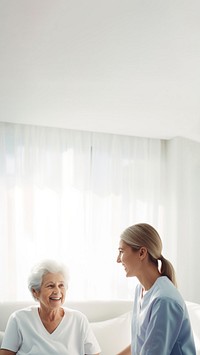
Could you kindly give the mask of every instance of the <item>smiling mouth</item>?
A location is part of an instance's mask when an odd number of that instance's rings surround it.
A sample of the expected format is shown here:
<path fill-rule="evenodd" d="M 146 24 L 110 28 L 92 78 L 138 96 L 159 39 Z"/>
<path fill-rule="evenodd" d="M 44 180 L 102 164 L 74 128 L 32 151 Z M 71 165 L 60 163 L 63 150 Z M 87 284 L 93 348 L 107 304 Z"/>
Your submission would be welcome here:
<path fill-rule="evenodd" d="M 50 297 L 50 300 L 57 301 L 61 300 L 61 297 Z"/>

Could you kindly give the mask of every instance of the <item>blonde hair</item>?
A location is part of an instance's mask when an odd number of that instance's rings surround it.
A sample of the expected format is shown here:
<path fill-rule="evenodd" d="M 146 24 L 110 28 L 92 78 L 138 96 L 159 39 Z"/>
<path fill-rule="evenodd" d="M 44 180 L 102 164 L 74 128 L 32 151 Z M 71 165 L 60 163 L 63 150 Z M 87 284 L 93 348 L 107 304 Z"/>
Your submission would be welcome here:
<path fill-rule="evenodd" d="M 140 249 L 142 246 L 147 248 L 148 253 L 151 261 L 158 266 L 158 260 L 161 260 L 161 265 L 160 272 L 162 276 L 167 276 L 172 282 L 176 287 L 177 285 L 176 280 L 175 271 L 171 263 L 166 259 L 162 255 L 162 242 L 160 237 L 157 231 L 150 225 L 146 223 L 140 223 L 131 226 L 124 230 L 120 237 L 123 241 L 134 249 Z"/>

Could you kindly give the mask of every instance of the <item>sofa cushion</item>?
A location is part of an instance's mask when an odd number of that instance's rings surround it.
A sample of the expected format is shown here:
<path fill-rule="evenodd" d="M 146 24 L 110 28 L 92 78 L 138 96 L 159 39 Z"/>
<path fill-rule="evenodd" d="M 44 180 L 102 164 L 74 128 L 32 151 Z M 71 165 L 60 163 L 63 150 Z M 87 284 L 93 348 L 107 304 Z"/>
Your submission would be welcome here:
<path fill-rule="evenodd" d="M 2 343 L 4 332 L 2 331 L 0 331 L 0 348 Z"/>
<path fill-rule="evenodd" d="M 91 325 L 93 331 L 98 341 L 102 351 L 102 355 L 114 355 L 122 350 L 130 344 L 131 330 L 131 311 L 124 314 L 115 318 L 104 321 L 96 322 L 92 322 Z"/>

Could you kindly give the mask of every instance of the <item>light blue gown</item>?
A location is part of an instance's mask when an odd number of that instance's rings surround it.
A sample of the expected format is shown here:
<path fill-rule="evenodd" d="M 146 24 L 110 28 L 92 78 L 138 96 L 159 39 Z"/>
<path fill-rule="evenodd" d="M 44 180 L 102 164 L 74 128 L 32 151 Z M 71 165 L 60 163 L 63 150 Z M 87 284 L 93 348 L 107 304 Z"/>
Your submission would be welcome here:
<path fill-rule="evenodd" d="M 192 331 L 188 313 L 184 300 L 177 289 L 173 284 L 166 276 L 163 276 L 158 278 L 152 287 L 145 294 L 141 300 L 142 287 L 139 283 L 136 288 L 133 310 L 132 325 L 132 341 L 131 345 L 132 355 L 196 355 L 196 353 Z"/>

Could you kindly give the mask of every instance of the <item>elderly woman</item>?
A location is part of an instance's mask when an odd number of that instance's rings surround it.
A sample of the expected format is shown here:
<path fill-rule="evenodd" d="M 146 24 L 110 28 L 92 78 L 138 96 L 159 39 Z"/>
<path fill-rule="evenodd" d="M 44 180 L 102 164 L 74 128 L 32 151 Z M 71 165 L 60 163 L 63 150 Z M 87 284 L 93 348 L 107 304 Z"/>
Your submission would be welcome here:
<path fill-rule="evenodd" d="M 63 265 L 51 260 L 39 263 L 33 268 L 28 281 L 28 286 L 35 300 L 39 301 L 39 306 L 35 305 L 15 312 L 11 315 L 7 325 L 0 353 L 2 355 L 12 355 L 16 354 L 21 355 L 86 355 L 99 355 L 100 348 L 88 322 L 87 318 L 81 312 L 63 307 L 68 286 L 68 275 L 67 271 Z"/>

